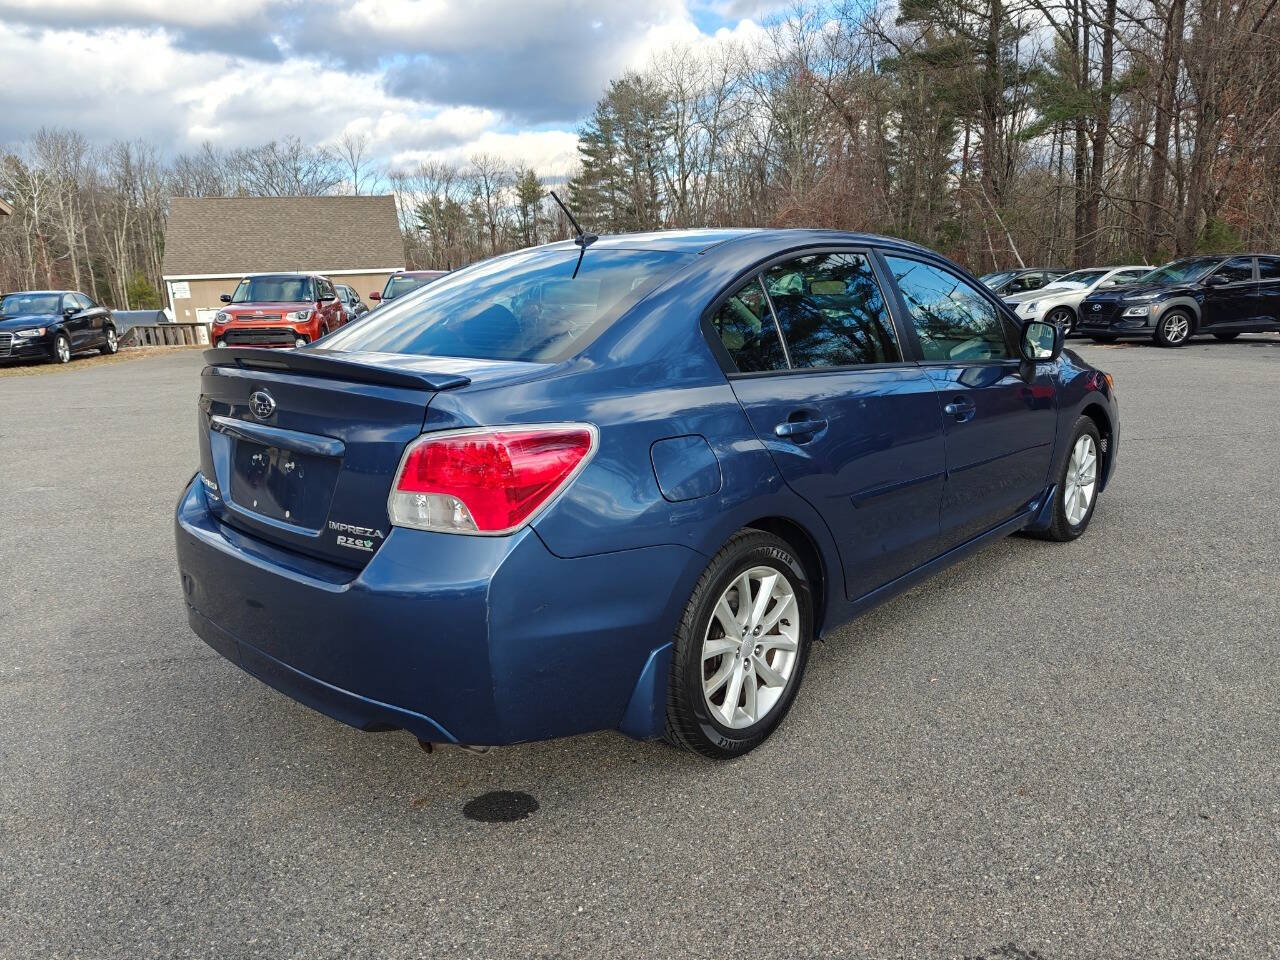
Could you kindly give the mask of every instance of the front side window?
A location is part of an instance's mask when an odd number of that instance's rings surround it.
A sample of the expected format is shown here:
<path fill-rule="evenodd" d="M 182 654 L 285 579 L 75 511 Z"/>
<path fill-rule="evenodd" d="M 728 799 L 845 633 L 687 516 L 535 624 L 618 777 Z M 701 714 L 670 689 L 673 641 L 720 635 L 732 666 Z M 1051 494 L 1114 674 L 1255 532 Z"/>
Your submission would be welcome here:
<path fill-rule="evenodd" d="M 375 311 L 360 323 L 343 327 L 324 341 L 327 349 L 504 360 L 543 361 L 568 354 L 598 324 L 606 324 L 618 318 L 676 268 L 690 259 L 688 255 L 669 251 L 587 248 L 579 266 L 578 249 L 535 248 L 485 261 L 435 280 L 421 294 Z"/>
<path fill-rule="evenodd" d="M 837 367 L 899 362 L 903 359 L 883 297 L 867 256 L 854 252 L 837 252 L 803 256 L 766 269 L 763 278 L 794 368 Z"/>
<path fill-rule="evenodd" d="M 1216 271 L 1216 275 L 1222 277 L 1228 282 L 1232 283 L 1253 281 L 1253 262 L 1251 257 L 1241 257 L 1227 261 L 1220 269 Z"/>
<path fill-rule="evenodd" d="M 394 299 L 425 285 L 429 282 L 429 278 L 425 277 L 408 275 L 394 275 L 387 280 L 382 296 L 383 300 Z"/>
<path fill-rule="evenodd" d="M 722 304 L 711 320 L 711 325 L 740 372 L 758 372 L 787 369 L 787 362 L 760 279 L 755 276 Z"/>
<path fill-rule="evenodd" d="M 313 279 L 309 277 L 263 275 L 243 278 L 232 296 L 232 303 L 277 302 L 282 303 L 305 302 L 314 302 L 316 298 Z"/>
<path fill-rule="evenodd" d="M 906 306 L 921 346 L 923 361 L 964 362 L 1013 359 L 1002 319 L 996 307 L 984 296 L 960 277 L 940 267 L 912 259 L 888 256 L 887 261 Z"/>
<path fill-rule="evenodd" d="M 1008 285 L 1008 292 L 1024 292 L 1039 289 L 1044 283 L 1044 275 L 1040 273 L 1031 273 L 1022 275 L 1012 280 Z"/>

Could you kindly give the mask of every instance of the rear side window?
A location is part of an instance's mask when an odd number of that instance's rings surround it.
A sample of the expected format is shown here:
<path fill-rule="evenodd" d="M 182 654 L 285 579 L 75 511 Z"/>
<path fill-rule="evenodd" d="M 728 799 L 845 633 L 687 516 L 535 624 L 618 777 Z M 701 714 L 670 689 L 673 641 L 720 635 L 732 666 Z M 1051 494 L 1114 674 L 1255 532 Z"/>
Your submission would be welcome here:
<path fill-rule="evenodd" d="M 763 278 L 794 367 L 801 368 L 852 366 L 900 362 L 902 357 L 882 293 L 867 257 L 855 251 L 809 255 L 768 268 Z"/>
<path fill-rule="evenodd" d="M 957 275 L 934 265 L 911 259 L 889 256 L 885 258 L 896 281 L 920 343 L 923 360 L 936 362 L 1002 360 L 1012 358 L 1001 317 L 996 307 L 976 289 Z"/>
<path fill-rule="evenodd" d="M 690 257 L 669 251 L 602 249 L 588 248 L 580 261 L 578 248 L 538 248 L 486 261 L 435 280 L 417 295 L 376 310 L 360 323 L 343 327 L 324 342 L 328 349 L 505 360 L 544 361 L 570 354 L 597 326 L 611 323 Z"/>
<path fill-rule="evenodd" d="M 740 372 L 757 372 L 787 369 L 787 362 L 760 279 L 754 277 L 724 302 L 711 320 L 712 326 Z"/>
<path fill-rule="evenodd" d="M 1253 262 L 1251 257 L 1233 258 L 1216 271 L 1216 275 L 1223 277 L 1229 282 L 1245 282 L 1253 280 Z"/>
<path fill-rule="evenodd" d="M 1276 258 L 1261 257 L 1257 260 L 1259 272 L 1259 278 L 1263 281 L 1269 281 L 1280 280 L 1280 259 Z"/>

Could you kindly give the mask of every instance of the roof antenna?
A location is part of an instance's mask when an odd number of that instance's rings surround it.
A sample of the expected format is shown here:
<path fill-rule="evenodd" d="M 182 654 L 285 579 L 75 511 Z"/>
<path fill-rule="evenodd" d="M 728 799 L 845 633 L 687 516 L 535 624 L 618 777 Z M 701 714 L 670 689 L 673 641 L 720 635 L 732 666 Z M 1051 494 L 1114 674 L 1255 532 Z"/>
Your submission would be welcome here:
<path fill-rule="evenodd" d="M 577 235 L 574 239 L 574 243 L 580 246 L 580 254 L 571 279 L 575 279 L 579 271 L 586 248 L 600 238 L 596 235 L 585 232 L 564 203 L 554 191 L 549 191 L 551 198 L 555 201 L 572 225 Z"/>

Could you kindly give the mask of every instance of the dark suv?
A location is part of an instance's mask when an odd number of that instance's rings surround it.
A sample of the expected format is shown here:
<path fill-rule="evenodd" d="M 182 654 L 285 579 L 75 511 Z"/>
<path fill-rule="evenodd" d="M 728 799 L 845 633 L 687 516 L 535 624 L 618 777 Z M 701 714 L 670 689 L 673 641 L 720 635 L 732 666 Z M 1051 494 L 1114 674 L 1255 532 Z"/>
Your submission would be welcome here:
<path fill-rule="evenodd" d="M 1153 271 L 1129 287 L 1095 292 L 1081 302 L 1077 331 L 1103 343 L 1123 337 L 1148 337 L 1162 347 L 1178 347 L 1196 334 L 1211 334 L 1221 340 L 1230 340 L 1245 332 L 1280 332 L 1280 255 L 1203 256 L 1179 259 Z"/>
<path fill-rule="evenodd" d="M 104 354 L 115 354 L 118 349 L 117 329 L 112 312 L 81 292 L 62 290 L 16 292 L 5 295 L 0 300 L 0 361 L 48 359 L 56 363 L 68 363 L 75 353 L 96 349 Z"/>

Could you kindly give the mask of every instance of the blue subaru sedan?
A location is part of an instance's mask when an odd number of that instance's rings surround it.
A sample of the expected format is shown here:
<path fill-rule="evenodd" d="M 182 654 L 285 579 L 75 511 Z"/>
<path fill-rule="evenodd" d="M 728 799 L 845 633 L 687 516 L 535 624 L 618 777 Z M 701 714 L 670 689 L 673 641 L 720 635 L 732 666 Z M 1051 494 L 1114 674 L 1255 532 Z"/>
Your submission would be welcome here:
<path fill-rule="evenodd" d="M 206 353 L 198 415 L 201 466 L 176 507 L 177 556 L 190 622 L 198 636 L 240 667 L 306 705 L 365 730 L 405 729 L 425 743 L 499 745 L 606 729 L 670 742 L 712 757 L 734 757 L 762 743 L 797 697 L 813 642 L 852 617 L 993 540 L 1018 531 L 1067 542 L 1084 533 L 1118 458 L 1118 412 L 1110 377 L 1063 349 L 1057 326 L 1019 320 L 967 272 L 926 249 L 888 238 L 813 230 L 705 230 L 606 237 L 529 249 L 461 269 L 302 350 L 223 349 Z"/>

